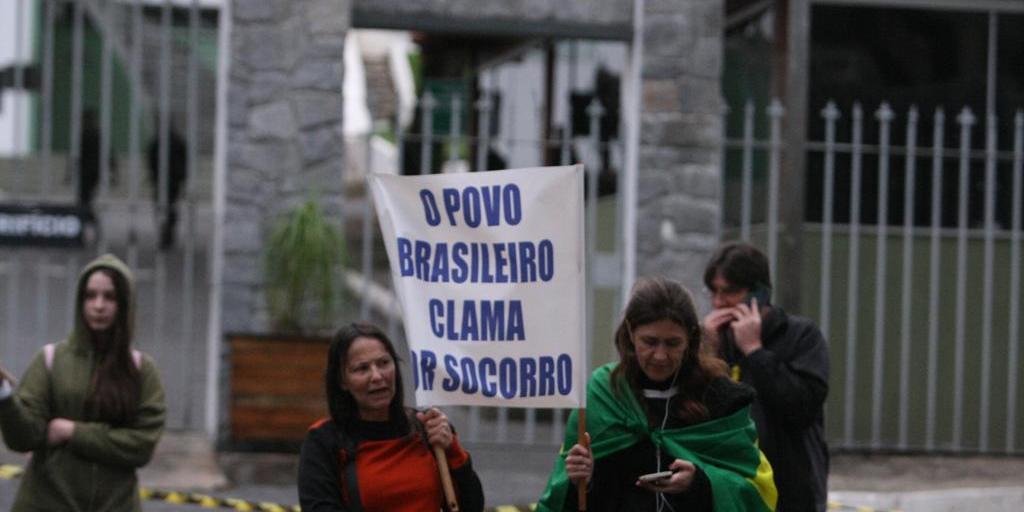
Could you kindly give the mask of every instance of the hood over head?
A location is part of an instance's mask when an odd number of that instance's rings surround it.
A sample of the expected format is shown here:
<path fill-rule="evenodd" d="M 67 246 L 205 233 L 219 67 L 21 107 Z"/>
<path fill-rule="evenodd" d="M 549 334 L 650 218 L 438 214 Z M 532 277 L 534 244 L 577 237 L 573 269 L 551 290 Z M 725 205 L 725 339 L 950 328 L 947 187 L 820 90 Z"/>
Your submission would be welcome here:
<path fill-rule="evenodd" d="M 129 332 L 134 332 L 135 288 L 135 278 L 127 264 L 113 254 L 107 253 L 93 260 L 82 269 L 79 275 L 76 288 L 74 310 L 74 327 L 68 339 L 69 344 L 77 350 L 91 350 L 92 348 L 88 341 L 88 329 L 82 311 L 81 298 L 84 294 L 84 289 L 87 283 L 86 276 L 90 275 L 93 270 L 100 268 L 109 269 L 123 276 L 127 286 L 127 304 L 118 304 L 118 314 L 126 314 Z"/>

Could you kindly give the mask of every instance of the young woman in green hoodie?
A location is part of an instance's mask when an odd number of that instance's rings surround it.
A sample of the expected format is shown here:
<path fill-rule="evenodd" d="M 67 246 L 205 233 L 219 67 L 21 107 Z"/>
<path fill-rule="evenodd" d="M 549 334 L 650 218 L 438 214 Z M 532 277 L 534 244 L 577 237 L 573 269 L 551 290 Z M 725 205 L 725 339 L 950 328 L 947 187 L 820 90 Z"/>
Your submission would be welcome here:
<path fill-rule="evenodd" d="M 5 379 L 0 382 L 0 430 L 9 449 L 33 454 L 24 474 L 11 511 L 141 511 L 136 470 L 149 461 L 163 430 L 165 414 L 164 392 L 153 359 L 131 348 L 134 323 L 134 282 L 128 266 L 112 255 L 103 255 L 87 265 L 80 274 L 77 286 L 73 329 L 65 341 L 44 347 L 33 359 L 16 389 Z"/>

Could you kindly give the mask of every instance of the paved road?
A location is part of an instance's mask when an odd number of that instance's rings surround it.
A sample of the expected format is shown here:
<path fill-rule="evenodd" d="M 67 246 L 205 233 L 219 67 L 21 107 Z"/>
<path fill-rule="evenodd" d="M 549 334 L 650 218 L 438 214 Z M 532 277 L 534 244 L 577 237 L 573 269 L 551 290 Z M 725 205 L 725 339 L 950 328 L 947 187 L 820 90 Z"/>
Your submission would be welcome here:
<path fill-rule="evenodd" d="M 847 505 L 859 505 L 878 509 L 899 508 L 907 512 L 949 512 L 967 510 L 974 512 L 1019 512 L 1024 495 L 1019 475 L 1024 474 L 1024 457 L 930 457 L 841 455 L 833 458 L 833 473 L 830 479 L 830 497 Z M 551 460 L 545 450 L 526 447 L 515 449 L 480 446 L 470 446 L 486 490 L 488 506 L 525 503 L 535 500 L 543 486 Z M 229 475 L 248 482 L 204 492 L 220 497 L 234 497 L 292 505 L 297 502 L 294 484 L 294 456 L 277 454 L 220 454 L 219 461 Z M 0 510 L 8 510 L 18 482 L 0 479 Z M 144 506 L 146 511 L 179 512 L 200 509 L 190 506 L 148 502 Z M 0 447 L 0 462 L 15 462 L 22 456 L 3 452 Z"/>

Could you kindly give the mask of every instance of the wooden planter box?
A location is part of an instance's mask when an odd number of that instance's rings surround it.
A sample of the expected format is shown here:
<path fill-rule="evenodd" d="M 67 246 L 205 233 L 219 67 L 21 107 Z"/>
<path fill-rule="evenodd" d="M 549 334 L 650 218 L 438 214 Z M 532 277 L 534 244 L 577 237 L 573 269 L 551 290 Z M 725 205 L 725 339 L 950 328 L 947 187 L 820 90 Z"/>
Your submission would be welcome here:
<path fill-rule="evenodd" d="M 227 444 L 237 448 L 271 449 L 277 447 L 289 449 L 302 442 L 310 424 L 328 415 L 323 381 L 330 339 L 295 336 L 280 336 L 233 334 L 227 336 L 230 349 L 230 438 Z"/>

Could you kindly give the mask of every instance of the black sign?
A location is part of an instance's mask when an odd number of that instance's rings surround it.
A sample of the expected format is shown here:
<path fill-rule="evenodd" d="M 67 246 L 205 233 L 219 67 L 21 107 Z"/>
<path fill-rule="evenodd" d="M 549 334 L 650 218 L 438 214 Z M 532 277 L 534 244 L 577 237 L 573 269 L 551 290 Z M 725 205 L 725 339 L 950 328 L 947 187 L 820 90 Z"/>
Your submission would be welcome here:
<path fill-rule="evenodd" d="M 86 215 L 83 210 L 73 206 L 34 204 L 30 205 L 12 204 L 0 204 L 0 245 L 15 246 L 58 247 L 83 247 Z"/>

